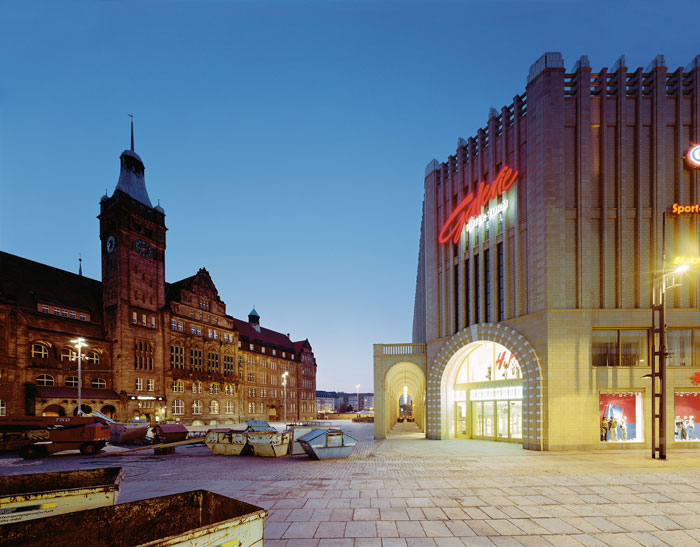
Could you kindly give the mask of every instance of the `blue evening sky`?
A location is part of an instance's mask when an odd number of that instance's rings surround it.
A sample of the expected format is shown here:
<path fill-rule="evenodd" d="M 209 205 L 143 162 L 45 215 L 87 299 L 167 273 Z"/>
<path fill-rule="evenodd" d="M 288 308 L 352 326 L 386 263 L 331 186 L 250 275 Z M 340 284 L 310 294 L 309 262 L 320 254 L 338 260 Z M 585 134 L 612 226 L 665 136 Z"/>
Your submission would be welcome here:
<path fill-rule="evenodd" d="M 700 51 L 699 2 L 436 1 L 224 0 L 218 1 L 159 1 L 4 2 L 0 22 L 0 250 L 75 272 L 82 254 L 84 274 L 100 280 L 99 197 L 117 186 L 120 152 L 129 146 L 129 112 L 135 115 L 136 149 L 146 164 L 146 184 L 152 201 L 165 207 L 167 227 L 166 278 L 170 283 L 194 274 L 202 265 L 209 270 L 229 313 L 243 319 L 255 305 L 263 326 L 310 340 L 318 359 L 318 389 L 372 391 L 372 343 L 410 342 L 424 170 L 431 158 L 443 161 L 455 150 L 458 136 L 469 137 L 486 124 L 489 106 L 499 108 L 524 91 L 529 66 L 545 51 L 562 51 L 567 69 L 582 55 L 589 55 L 594 72 L 625 54 L 630 69 L 646 65 L 661 52 L 671 69 L 686 65 Z"/>

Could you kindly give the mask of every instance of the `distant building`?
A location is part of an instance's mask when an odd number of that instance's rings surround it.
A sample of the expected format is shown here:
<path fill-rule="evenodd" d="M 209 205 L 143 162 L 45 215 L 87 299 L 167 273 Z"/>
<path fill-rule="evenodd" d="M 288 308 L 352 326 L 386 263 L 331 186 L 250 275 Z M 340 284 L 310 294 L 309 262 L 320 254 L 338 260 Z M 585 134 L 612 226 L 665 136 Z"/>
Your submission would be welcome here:
<path fill-rule="evenodd" d="M 319 413 L 346 412 L 358 412 L 358 407 L 357 403 L 358 401 L 357 393 L 318 391 L 316 393 L 317 409 Z M 359 411 L 368 411 L 374 407 L 374 393 L 359 393 Z"/>
<path fill-rule="evenodd" d="M 166 420 L 207 424 L 235 422 L 249 418 L 281 420 L 284 416 L 283 373 L 287 373 L 287 420 L 313 419 L 316 413 L 315 390 L 316 363 L 309 340 L 293 342 L 287 335 L 260 327 L 260 317 L 254 309 L 246 322 L 229 316 L 208 271 L 202 267 L 195 275 L 170 284 L 165 282 L 165 255 L 166 241 L 165 210 L 159 205 L 153 207 L 146 191 L 143 161 L 134 151 L 132 127 L 132 147 L 121 154 L 120 176 L 114 193 L 100 199 L 100 236 L 102 247 L 102 282 L 0 252 L 0 415 L 68 415 L 77 413 L 79 384 L 84 411 L 95 409 L 123 421 L 138 417 L 154 422 Z M 80 374 L 73 340 L 78 336 L 86 339 Z"/>

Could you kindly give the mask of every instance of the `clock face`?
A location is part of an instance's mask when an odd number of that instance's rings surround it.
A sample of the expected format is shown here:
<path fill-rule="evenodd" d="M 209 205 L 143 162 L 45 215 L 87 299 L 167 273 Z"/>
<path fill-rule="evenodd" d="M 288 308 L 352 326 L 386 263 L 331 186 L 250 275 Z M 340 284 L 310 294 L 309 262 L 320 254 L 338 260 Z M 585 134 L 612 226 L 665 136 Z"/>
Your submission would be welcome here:
<path fill-rule="evenodd" d="M 150 245 L 146 242 L 142 240 L 135 240 L 135 249 L 141 256 L 149 258 L 152 257 L 152 249 Z"/>
<path fill-rule="evenodd" d="M 114 250 L 115 246 L 115 239 L 113 235 L 110 235 L 107 240 L 106 243 L 106 251 L 111 254 Z"/>

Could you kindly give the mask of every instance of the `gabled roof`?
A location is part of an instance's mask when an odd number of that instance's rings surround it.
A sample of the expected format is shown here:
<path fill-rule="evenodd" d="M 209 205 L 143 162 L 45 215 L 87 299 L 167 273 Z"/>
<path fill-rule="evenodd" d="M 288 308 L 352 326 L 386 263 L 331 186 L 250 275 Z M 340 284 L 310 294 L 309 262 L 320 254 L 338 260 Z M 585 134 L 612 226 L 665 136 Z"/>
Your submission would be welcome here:
<path fill-rule="evenodd" d="M 102 282 L 0 251 L 0 299 L 9 301 L 23 308 L 36 311 L 38 301 L 90 312 L 91 322 L 102 322 Z"/>
<path fill-rule="evenodd" d="M 295 348 L 293 343 L 287 335 L 259 326 L 259 333 L 249 322 L 233 318 L 234 326 L 239 332 L 239 338 L 247 342 L 265 346 L 291 353 L 295 352 Z"/>
<path fill-rule="evenodd" d="M 178 281 L 174 283 L 165 283 L 165 291 L 166 293 L 165 298 L 166 302 L 175 301 L 179 300 L 180 290 L 187 290 L 195 276 L 194 275 L 187 278 Z"/>
<path fill-rule="evenodd" d="M 294 347 L 297 354 L 301 353 L 304 347 L 304 346 L 308 346 L 309 350 L 311 350 L 311 346 L 307 338 L 306 340 L 298 341 L 294 342 Z"/>
<path fill-rule="evenodd" d="M 208 271 L 204 268 L 200 268 L 196 274 L 171 284 L 166 284 L 166 302 L 176 301 L 180 300 L 180 292 L 183 290 L 221 302 L 218 292 Z"/>

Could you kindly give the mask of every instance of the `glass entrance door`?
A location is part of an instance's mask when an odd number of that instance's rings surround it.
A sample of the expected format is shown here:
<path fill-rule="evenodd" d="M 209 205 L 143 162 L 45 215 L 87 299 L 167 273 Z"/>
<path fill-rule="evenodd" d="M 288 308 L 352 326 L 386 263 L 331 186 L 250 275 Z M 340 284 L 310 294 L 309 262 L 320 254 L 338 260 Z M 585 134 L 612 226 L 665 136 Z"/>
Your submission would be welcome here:
<path fill-rule="evenodd" d="M 457 423 L 456 436 L 508 442 L 510 441 L 519 442 L 522 438 L 522 400 L 502 400 L 500 401 L 472 401 L 470 407 L 465 403 L 458 402 L 456 411 Z M 466 433 L 467 418 L 465 414 L 467 408 L 471 408 L 471 434 Z"/>
<path fill-rule="evenodd" d="M 510 439 L 518 440 L 522 439 L 522 401 L 510 401 Z"/>
<path fill-rule="evenodd" d="M 509 438 L 509 406 L 508 401 L 496 401 L 497 423 L 497 440 L 507 441 Z"/>
<path fill-rule="evenodd" d="M 486 438 L 495 438 L 495 431 L 494 408 L 494 401 L 483 401 L 483 414 L 484 418 L 483 429 L 483 436 Z"/>
<path fill-rule="evenodd" d="M 468 434 L 467 429 L 467 402 L 456 402 L 456 413 L 457 419 L 456 436 L 461 437 L 467 437 Z"/>

